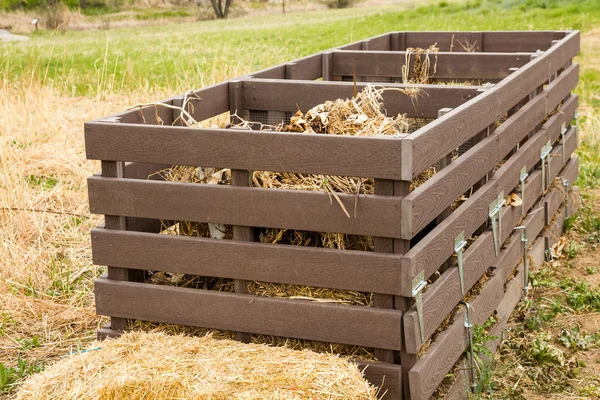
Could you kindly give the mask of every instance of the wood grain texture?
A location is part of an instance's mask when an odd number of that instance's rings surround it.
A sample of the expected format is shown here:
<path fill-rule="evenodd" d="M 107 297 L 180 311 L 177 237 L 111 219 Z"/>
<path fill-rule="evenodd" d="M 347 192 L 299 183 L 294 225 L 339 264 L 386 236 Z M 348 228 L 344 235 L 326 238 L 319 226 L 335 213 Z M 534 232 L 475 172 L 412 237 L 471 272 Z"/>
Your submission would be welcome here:
<path fill-rule="evenodd" d="M 95 282 L 96 308 L 99 315 L 113 315 L 126 318 L 209 328 L 247 332 L 270 335 L 392 349 L 400 351 L 400 324 L 402 312 L 395 310 L 384 310 L 367 307 L 320 303 L 301 300 L 279 299 L 250 295 L 117 281 L 100 278 Z"/>
<path fill-rule="evenodd" d="M 467 79 L 484 80 L 497 80 L 502 79 L 509 75 L 511 67 L 520 67 L 529 62 L 529 54 L 462 52 L 438 52 L 431 56 L 432 62 L 429 75 L 433 78 L 459 80 Z M 402 66 L 406 64 L 406 51 L 373 51 L 370 47 L 368 51 L 334 51 L 333 56 L 333 67 L 334 75 L 352 76 L 355 67 L 357 76 L 402 78 Z M 410 66 L 414 65 L 415 53 L 410 53 Z M 411 68 L 409 77 L 414 77 L 414 72 Z M 433 64 L 437 60 L 435 71 Z"/>
<path fill-rule="evenodd" d="M 85 123 L 86 156 L 90 159 L 183 165 L 222 167 L 242 169 L 306 173 L 391 179 L 399 179 L 401 170 L 400 147 L 401 138 L 358 137 L 293 133 L 289 134 L 229 129 L 198 129 L 170 126 L 145 126 L 130 124 L 93 123 Z"/>
<path fill-rule="evenodd" d="M 569 128 L 571 125 L 578 107 L 578 96 L 572 93 L 559 109 L 559 112 L 551 116 L 549 120 L 544 124 L 544 128 L 547 132 L 547 139 L 554 143 L 560 137 L 561 127 Z"/>
<path fill-rule="evenodd" d="M 478 143 L 444 169 L 433 176 L 403 199 L 402 204 L 403 212 L 409 213 L 412 217 L 411 227 L 405 225 L 402 233 L 404 239 L 410 239 L 425 227 L 428 223 L 432 221 L 458 198 L 496 166 L 498 155 L 498 136 L 493 134 Z"/>
<path fill-rule="evenodd" d="M 552 31 L 496 31 L 492 32 L 483 32 L 483 47 L 485 51 L 504 52 L 535 52 L 538 50 L 547 50 L 551 45 L 553 40 L 559 40 L 564 38 L 566 32 Z"/>
<path fill-rule="evenodd" d="M 378 389 L 378 399 L 385 400 L 395 400 L 402 399 L 402 370 L 400 365 L 395 365 L 384 363 L 378 363 L 362 362 L 357 364 L 359 368 L 363 373 L 365 378 L 374 386 Z"/>
<path fill-rule="evenodd" d="M 392 254 L 385 254 L 357 251 L 346 251 L 327 249 L 223 240 L 135 232 L 113 231 L 97 228 L 92 231 L 92 251 L 94 263 L 98 265 L 112 265 L 131 269 L 150 270 L 248 280 L 262 281 L 324 287 L 388 294 L 398 294 L 400 285 L 400 257 Z"/>
<path fill-rule="evenodd" d="M 415 177 L 438 160 L 486 128 L 500 117 L 500 113 L 497 94 L 492 88 L 485 91 L 470 101 L 455 108 L 450 112 L 423 127 L 407 137 L 412 145 L 413 158 L 411 179 Z"/>
<path fill-rule="evenodd" d="M 175 100 L 179 98 L 179 96 L 174 97 L 159 101 L 157 105 L 151 105 L 143 107 L 137 107 L 122 112 L 98 119 L 97 121 L 110 121 L 115 122 L 136 124 L 157 125 L 162 121 L 162 123 L 169 125 L 173 123 L 173 110 L 169 108 L 160 106 L 160 103 L 168 105 L 172 105 Z"/>
<path fill-rule="evenodd" d="M 548 92 L 547 99 L 547 104 L 546 113 L 552 112 L 561 101 L 577 86 L 579 78 L 579 63 L 574 63 L 567 68 L 543 90 Z"/>
<path fill-rule="evenodd" d="M 410 283 L 413 277 L 421 271 L 425 271 L 425 279 L 429 278 L 454 252 L 454 242 L 459 233 L 465 231 L 465 237 L 470 237 L 475 231 L 488 217 L 488 206 L 499 194 L 496 182 L 490 180 L 462 204 L 420 241 L 407 253 L 402 258 L 402 290 L 405 295 L 410 295 L 410 286 L 405 283 Z"/>
<path fill-rule="evenodd" d="M 453 266 L 444 272 L 428 290 L 423 296 L 424 335 L 425 341 L 435 332 L 446 317 L 456 306 L 463 297 L 461 291 L 460 280 L 457 266 Z M 470 289 L 496 260 L 491 232 L 486 232 L 477 238 L 464 254 L 464 276 L 465 292 Z M 416 355 L 424 342 L 421 341 L 416 309 L 415 307 L 404 315 L 404 330 L 406 341 L 406 351 Z"/>
<path fill-rule="evenodd" d="M 219 223 L 246 226 L 269 227 L 325 232 L 335 232 L 396 238 L 400 238 L 400 200 L 392 197 L 380 196 L 360 196 L 358 202 L 355 195 L 337 195 L 351 215 L 347 216 L 339 204 L 325 193 L 306 191 L 236 187 L 225 185 L 204 185 L 184 183 L 145 181 L 134 179 L 106 179 L 99 177 L 91 177 L 87 179 L 91 213 L 172 220 Z M 353 215 L 356 206 L 356 217 Z"/>
<path fill-rule="evenodd" d="M 464 311 L 460 311 L 456 315 L 452 324 L 442 333 L 438 337 L 409 373 L 409 382 L 411 394 L 411 400 L 429 399 L 431 395 L 436 389 L 444 378 L 446 374 L 462 354 L 468 344 L 468 340 L 464 325 Z M 470 314 L 473 322 L 480 325 L 492 314 L 504 296 L 504 282 L 499 274 L 488 281 L 481 292 L 471 303 L 474 311 Z"/>
<path fill-rule="evenodd" d="M 305 80 L 314 80 L 322 77 L 322 53 L 312 55 L 295 60 L 287 65 L 286 70 L 286 79 Z"/>
<path fill-rule="evenodd" d="M 354 91 L 354 82 L 314 81 L 249 79 L 243 81 L 243 103 L 245 109 L 257 110 L 297 112 L 300 108 L 304 113 L 313 107 L 328 101 L 339 99 L 352 98 Z M 383 105 L 388 115 L 406 114 L 410 117 L 427 118 L 436 118 L 438 109 L 445 107 L 455 107 L 468 101 L 477 95 L 477 87 L 442 85 L 421 85 L 384 83 L 384 87 L 403 89 L 408 88 L 418 88 L 422 90 L 422 96 L 416 101 L 400 91 L 390 90 L 383 92 Z M 368 83 L 357 83 L 356 87 L 358 91 L 363 89 Z M 334 75 L 338 75 L 334 70 Z"/>

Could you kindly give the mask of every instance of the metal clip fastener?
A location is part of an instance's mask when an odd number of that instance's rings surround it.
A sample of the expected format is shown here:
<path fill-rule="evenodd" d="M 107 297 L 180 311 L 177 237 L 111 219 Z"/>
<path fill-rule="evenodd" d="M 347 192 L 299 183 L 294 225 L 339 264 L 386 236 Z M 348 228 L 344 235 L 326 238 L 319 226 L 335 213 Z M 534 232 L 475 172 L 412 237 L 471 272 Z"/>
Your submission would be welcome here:
<path fill-rule="evenodd" d="M 464 237 L 464 230 L 455 239 L 455 244 L 454 251 L 457 257 L 458 267 L 460 282 L 461 292 L 464 297 L 465 294 L 463 261 L 463 255 L 464 249 L 467 244 Z"/>
<path fill-rule="evenodd" d="M 565 195 L 565 217 L 568 218 L 569 216 L 568 202 L 569 182 L 567 179 L 563 179 L 562 184 L 564 189 Z"/>
<path fill-rule="evenodd" d="M 109 117 L 99 120 L 98 121 L 98 122 L 109 123 L 118 123 L 121 121 L 121 117 Z"/>
<path fill-rule="evenodd" d="M 422 292 L 425 287 L 427 283 L 424 278 L 424 271 L 421 271 L 412 281 L 412 297 L 415 298 L 415 303 L 417 310 L 418 320 L 420 331 L 421 342 L 425 342 L 424 335 L 423 305 L 422 298 Z"/>
<path fill-rule="evenodd" d="M 516 230 L 521 230 L 521 236 L 523 259 L 523 281 L 522 285 L 523 289 L 523 296 L 527 298 L 529 281 L 528 274 L 529 276 L 529 270 L 527 248 L 527 244 L 528 240 L 526 234 L 526 226 L 519 226 L 513 229 Z"/>
<path fill-rule="evenodd" d="M 495 86 L 495 84 L 490 82 L 486 82 L 480 87 L 485 90 L 486 90 L 491 88 Z"/>
<path fill-rule="evenodd" d="M 525 166 L 521 169 L 520 174 L 520 180 L 521 198 L 522 202 L 521 206 L 522 210 L 522 216 L 525 216 L 526 212 L 525 205 L 525 182 L 529 175 L 527 171 L 527 167 Z"/>
<path fill-rule="evenodd" d="M 501 243 L 502 223 L 501 225 L 502 220 L 501 215 L 502 217 L 501 208 L 506 204 L 506 200 L 504 196 L 504 192 L 501 192 L 496 200 L 493 201 L 489 206 L 489 217 L 491 222 L 494 245 L 495 256 L 498 256 Z"/>
<path fill-rule="evenodd" d="M 579 114 L 578 110 L 577 109 L 574 115 L 575 124 L 573 125 L 577 125 L 577 121 L 580 115 Z"/>
<path fill-rule="evenodd" d="M 548 141 L 547 145 L 543 146 L 540 152 L 540 156 L 542 169 L 542 189 L 544 192 L 549 188 L 550 184 L 550 163 L 549 156 L 552 150 L 552 146 L 550 145 L 550 141 Z"/>
<path fill-rule="evenodd" d="M 467 302 L 461 301 L 460 303 L 466 307 L 466 312 L 465 316 L 464 325 L 467 331 L 469 346 L 469 360 L 471 375 L 471 386 L 474 390 L 477 386 L 476 373 L 474 351 L 474 342 L 473 338 L 474 334 L 474 326 L 471 320 L 470 313 L 472 311 L 474 311 L 471 305 Z"/>

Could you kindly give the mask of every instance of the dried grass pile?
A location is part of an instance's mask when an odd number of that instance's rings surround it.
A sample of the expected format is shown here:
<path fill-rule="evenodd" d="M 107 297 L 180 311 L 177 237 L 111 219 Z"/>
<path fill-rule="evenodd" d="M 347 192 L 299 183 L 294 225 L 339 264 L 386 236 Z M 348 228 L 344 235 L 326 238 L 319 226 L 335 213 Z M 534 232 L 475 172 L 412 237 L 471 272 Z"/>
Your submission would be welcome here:
<path fill-rule="evenodd" d="M 365 136 L 397 136 L 409 133 L 421 125 L 424 121 L 408 118 L 404 115 L 388 116 L 383 106 L 383 93 L 387 90 L 397 90 L 368 85 L 353 98 L 328 101 L 305 112 L 299 111 L 286 123 L 275 126 L 268 126 L 234 117 L 240 122 L 235 127 L 249 129 L 257 127 L 286 134 L 295 133 Z M 254 187 L 325 192 L 329 195 L 332 204 L 338 204 L 346 214 L 345 218 L 354 218 L 355 209 L 346 209 L 338 197 L 339 193 L 358 195 L 374 195 L 374 179 L 352 177 L 261 171 L 253 171 L 251 183 Z M 349 250 L 373 251 L 373 237 L 330 232 L 307 232 L 294 230 L 270 228 L 257 228 L 260 242 Z M 301 299 L 310 301 L 333 302 L 350 305 L 373 306 L 373 293 L 261 282 L 248 282 L 248 293 L 262 296 Z M 231 184 L 230 171 L 196 167 L 178 166 L 160 172 L 166 180 L 202 184 Z M 225 291 L 234 291 L 233 280 L 158 272 L 150 274 L 150 281 L 159 284 Z M 372 349 L 351 346 L 337 345 L 299 340 L 290 340 L 257 335 L 253 337 L 254 342 L 288 346 L 295 348 L 309 348 L 322 352 L 330 352 L 369 359 L 373 358 Z M 203 223 L 192 223 L 183 221 L 164 229 L 163 233 L 180 235 L 232 239 L 231 226 Z M 432 167 L 414 180 L 413 187 L 422 183 L 436 172 Z M 181 118 L 190 126 L 199 126 L 197 122 L 190 120 L 191 116 L 182 113 Z M 406 96 L 415 96 L 407 91 Z"/>
<path fill-rule="evenodd" d="M 42 373 L 33 376 L 22 385 L 17 396 L 18 400 L 91 399 L 216 399 L 376 399 L 376 391 L 363 377 L 357 366 L 336 356 L 308 351 L 301 351 L 215 339 L 210 335 L 202 337 L 172 336 L 161 333 L 130 332 L 117 339 L 91 344 L 91 350 L 70 356 L 49 367 Z"/>

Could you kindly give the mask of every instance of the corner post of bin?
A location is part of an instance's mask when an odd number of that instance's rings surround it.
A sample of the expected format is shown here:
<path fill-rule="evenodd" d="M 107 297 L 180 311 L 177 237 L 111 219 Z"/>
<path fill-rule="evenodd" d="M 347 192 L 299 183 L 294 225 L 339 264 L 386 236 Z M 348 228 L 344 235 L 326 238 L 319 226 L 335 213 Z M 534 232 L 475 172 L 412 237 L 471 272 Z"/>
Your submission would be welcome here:
<path fill-rule="evenodd" d="M 125 168 L 125 162 L 121 161 L 115 161 L 101 160 L 101 176 L 106 179 L 117 178 L 124 178 Z M 127 329 L 127 319 L 111 316 L 109 325 L 106 325 L 97 333 L 99 340 L 107 336 L 103 331 L 112 331 L 121 332 Z M 104 228 L 114 230 L 127 230 L 126 216 L 110 215 L 105 215 L 105 219 Z M 136 277 L 129 273 L 134 272 L 123 268 L 107 266 L 107 279 L 114 280 L 127 281 Z M 120 123 L 119 118 L 99 121 L 107 123 Z"/>
<path fill-rule="evenodd" d="M 243 114 L 243 104 L 242 81 L 238 80 L 231 80 L 229 84 L 230 123 L 235 124 L 241 122 L 240 114 Z M 244 170 L 231 169 L 231 186 L 250 186 L 250 182 L 252 171 Z M 233 226 L 233 239 L 243 241 L 254 241 L 254 231 L 252 227 L 240 226 Z M 239 280 L 234 280 L 235 293 L 247 294 L 249 281 Z M 236 332 L 236 336 L 237 340 L 247 343 L 251 342 L 251 334 L 243 332 Z"/>

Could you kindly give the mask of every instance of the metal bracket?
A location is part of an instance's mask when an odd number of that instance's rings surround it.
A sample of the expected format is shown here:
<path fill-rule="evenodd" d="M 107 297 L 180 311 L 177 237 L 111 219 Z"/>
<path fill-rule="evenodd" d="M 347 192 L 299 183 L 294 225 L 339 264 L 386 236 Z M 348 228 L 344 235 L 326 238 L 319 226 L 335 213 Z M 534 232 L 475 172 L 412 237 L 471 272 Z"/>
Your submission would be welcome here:
<path fill-rule="evenodd" d="M 467 244 L 465 240 L 464 230 L 455 239 L 454 253 L 457 255 L 458 269 L 460 281 L 461 292 L 464 297 L 465 294 L 464 278 L 463 259 L 463 255 L 464 249 Z"/>
<path fill-rule="evenodd" d="M 118 123 L 121 121 L 121 117 L 109 117 L 102 119 L 98 120 L 98 122 L 109 123 Z"/>
<path fill-rule="evenodd" d="M 565 195 L 565 217 L 568 218 L 569 216 L 568 201 L 569 183 L 568 179 L 563 179 L 562 184 L 564 189 Z"/>
<path fill-rule="evenodd" d="M 549 188 L 550 184 L 550 165 L 549 156 L 552 150 L 552 146 L 550 144 L 550 140 L 545 146 L 543 146 L 540 152 L 540 156 L 542 169 L 542 191 L 545 192 Z"/>
<path fill-rule="evenodd" d="M 520 174 L 520 180 L 521 198 L 522 202 L 521 206 L 522 210 L 522 216 L 525 216 L 526 212 L 525 205 L 525 182 L 529 175 L 527 171 L 527 167 L 525 166 L 521 169 Z"/>
<path fill-rule="evenodd" d="M 419 325 L 420 331 L 421 342 L 425 342 L 424 335 L 423 307 L 422 296 L 422 292 L 425 287 L 427 283 L 424 278 L 424 271 L 421 271 L 412 281 L 412 297 L 415 298 L 415 303 L 417 310 L 418 321 Z"/>
<path fill-rule="evenodd" d="M 522 288 L 524 297 L 527 297 L 528 292 L 529 278 L 529 270 L 527 248 L 527 244 L 528 240 L 526 234 L 526 226 L 522 225 L 524 226 L 519 226 L 514 228 L 514 230 L 521 230 L 521 237 L 523 257 L 523 279 Z"/>
<path fill-rule="evenodd" d="M 491 88 L 495 86 L 495 84 L 490 82 L 486 82 L 480 87 L 484 90 L 490 89 Z"/>
<path fill-rule="evenodd" d="M 489 206 L 489 217 L 491 221 L 495 255 L 496 257 L 498 256 L 501 243 L 502 223 L 502 215 L 501 211 L 502 207 L 506 204 L 506 201 L 503 190 L 499 195 Z"/>
<path fill-rule="evenodd" d="M 470 356 L 469 359 L 471 375 L 471 386 L 474 390 L 477 386 L 476 373 L 474 351 L 474 342 L 473 338 L 474 334 L 474 326 L 471 320 L 470 316 L 470 312 L 474 311 L 471 305 L 467 302 L 461 301 L 460 303 L 466 307 L 466 312 L 465 316 L 464 325 L 467 331 L 469 346 L 469 352 Z"/>
<path fill-rule="evenodd" d="M 575 124 L 573 125 L 577 126 L 577 121 L 579 117 L 579 113 L 578 110 L 576 110 L 574 116 Z"/>

